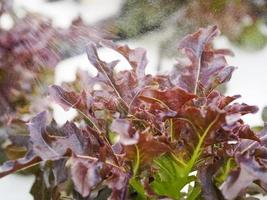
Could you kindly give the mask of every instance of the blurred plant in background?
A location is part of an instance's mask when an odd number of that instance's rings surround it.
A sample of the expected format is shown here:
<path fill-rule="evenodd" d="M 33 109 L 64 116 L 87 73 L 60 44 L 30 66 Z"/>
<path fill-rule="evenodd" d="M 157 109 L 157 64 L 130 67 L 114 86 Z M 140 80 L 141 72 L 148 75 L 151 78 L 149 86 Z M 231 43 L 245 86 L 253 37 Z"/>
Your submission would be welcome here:
<path fill-rule="evenodd" d="M 50 23 L 48 20 L 41 17 L 29 14 L 29 15 L 21 19 L 17 17 L 13 10 L 13 6 L 12 1 L 1 1 L 1 19 L 8 16 L 10 20 L 10 26 L 7 28 L 2 26 L 0 32 L 0 94 L 0 130 L 2 147 L 6 146 L 5 142 L 7 138 L 18 133 L 23 137 L 26 132 L 20 120 L 28 119 L 23 118 L 31 113 L 33 114 L 46 107 L 46 102 L 41 100 L 42 95 L 44 95 L 43 83 L 53 83 L 53 73 L 51 69 L 58 63 L 59 58 L 51 47 L 51 44 L 54 39 L 54 32 Z M 13 148 L 15 152 L 23 150 L 21 148 L 16 149 L 8 145 L 7 150 Z M 36 102 L 39 106 L 33 106 Z"/>
<path fill-rule="evenodd" d="M 258 49 L 264 47 L 267 41 L 266 33 L 264 34 L 262 30 L 263 26 L 267 23 L 267 5 L 266 1 L 234 0 L 209 1 L 197 0 L 193 1 L 189 0 L 184 1 L 176 0 L 157 0 L 153 1 L 147 0 L 125 0 L 123 3 L 120 13 L 112 18 L 103 21 L 104 27 L 105 27 L 123 38 L 137 37 L 155 29 L 165 30 L 171 27 L 174 32 L 170 39 L 171 41 L 191 32 L 197 27 L 202 27 L 211 24 L 215 24 L 221 29 L 223 33 L 228 39 L 241 47 L 251 49 Z"/>
<path fill-rule="evenodd" d="M 1 144 L 6 147 L 8 145 L 7 138 L 15 141 L 14 136 L 19 137 L 28 137 L 24 127 L 21 122 L 29 120 L 31 116 L 49 107 L 47 100 L 43 98 L 47 90 L 47 86 L 54 83 L 54 69 L 58 63 L 62 60 L 84 52 L 85 44 L 90 41 L 97 41 L 101 38 L 110 37 L 88 26 L 79 18 L 73 21 L 70 27 L 66 29 L 59 28 L 53 26 L 50 19 L 34 13 L 26 12 L 25 16 L 18 16 L 14 10 L 13 2 L 8 0 L 2 0 L 0 6 L 0 18 L 2 23 L 0 27 L 0 120 L 0 134 Z M 5 149 L 16 152 L 15 143 L 14 146 L 9 146 Z M 2 161 L 5 157 L 2 151 Z M 16 150 L 21 151 L 21 147 Z"/>

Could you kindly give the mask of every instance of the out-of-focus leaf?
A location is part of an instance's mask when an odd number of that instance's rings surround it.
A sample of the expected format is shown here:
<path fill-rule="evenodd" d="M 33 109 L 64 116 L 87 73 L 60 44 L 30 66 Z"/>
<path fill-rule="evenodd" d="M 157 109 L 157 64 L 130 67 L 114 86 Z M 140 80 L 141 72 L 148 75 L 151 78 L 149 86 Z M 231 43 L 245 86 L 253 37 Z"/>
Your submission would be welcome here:
<path fill-rule="evenodd" d="M 79 95 L 74 92 L 70 92 L 66 91 L 60 87 L 55 85 L 54 85 L 49 88 L 49 93 L 53 100 L 63 108 L 67 111 L 68 110 L 71 108 L 77 108 L 82 111 L 86 109 L 87 107 L 85 94 L 83 93 L 80 95 Z"/>
<path fill-rule="evenodd" d="M 118 135 L 119 133 L 119 141 L 124 145 L 130 145 L 135 144 L 137 143 L 139 139 L 139 135 L 133 128 L 131 124 L 127 120 L 123 119 L 117 119 L 113 120 L 110 128 L 112 131 L 117 133 Z"/>
<path fill-rule="evenodd" d="M 30 124 L 29 122 L 30 139 L 32 143 L 32 147 L 35 154 L 39 156 L 44 160 L 56 160 L 61 158 L 67 151 L 69 149 L 78 154 L 82 154 L 83 153 L 83 149 L 82 144 L 79 139 L 77 135 L 78 134 L 80 134 L 79 129 L 71 129 L 72 124 L 70 123 L 65 124 L 66 131 L 63 133 L 67 135 L 64 135 L 61 139 L 60 137 L 56 139 L 48 134 L 46 134 L 46 112 L 42 112 L 31 120 Z"/>
<path fill-rule="evenodd" d="M 61 135 L 51 135 L 47 132 L 46 125 L 47 116 L 46 112 L 42 112 L 35 117 L 30 121 L 28 125 L 30 134 L 30 142 L 29 149 L 24 158 L 21 158 L 17 160 L 11 161 L 6 162 L 5 164 L 1 166 L 1 171 L 0 176 L 4 176 L 12 172 L 26 168 L 38 163 L 41 161 L 54 160 L 58 160 L 62 158 L 70 150 L 77 154 L 83 155 L 84 153 L 86 143 L 80 140 L 79 135 L 83 133 L 73 124 L 68 122 L 63 127 L 65 135 L 59 136 Z"/>
<path fill-rule="evenodd" d="M 219 167 L 221 163 L 217 161 L 217 163 L 204 166 L 203 165 L 199 171 L 199 179 L 201 180 L 200 182 L 202 189 L 202 197 L 206 200 L 224 200 L 224 198 L 219 189 L 215 184 L 214 181 L 214 175 L 218 170 Z"/>
<path fill-rule="evenodd" d="M 222 191 L 224 195 L 227 199 L 232 199 L 239 195 L 241 191 L 245 189 L 249 186 L 254 182 L 258 184 L 262 187 L 267 184 L 266 182 L 267 178 L 266 157 L 267 153 L 266 148 L 267 141 L 266 132 L 266 126 L 262 131 L 257 134 L 260 141 L 256 141 L 246 140 L 242 141 L 239 145 L 238 150 L 235 155 L 235 160 L 238 167 L 233 170 L 230 174 L 226 181 L 222 184 Z"/>
<path fill-rule="evenodd" d="M 72 179 L 74 183 L 76 190 L 84 197 L 85 197 L 89 196 L 91 189 L 95 187 L 102 180 L 101 175 L 101 169 L 103 164 L 101 162 L 95 161 L 89 161 L 85 159 L 73 158 L 72 159 L 72 164 L 71 171 Z"/>
<path fill-rule="evenodd" d="M 25 169 L 29 167 L 33 166 L 41 162 L 41 159 L 38 157 L 34 157 L 34 155 L 32 155 L 32 152 L 28 152 L 30 153 L 26 154 L 24 158 L 22 158 L 12 161 L 7 161 L 2 165 L 0 167 L 0 177 L 3 177 L 7 175 L 23 169 Z"/>
<path fill-rule="evenodd" d="M 9 160 L 13 160 L 23 157 L 27 151 L 28 150 L 24 147 L 17 146 L 13 145 L 9 145 L 9 146 L 5 148 L 5 152 Z"/>
<path fill-rule="evenodd" d="M 236 197 L 242 190 L 246 188 L 254 182 L 254 181 L 259 180 L 266 184 L 267 176 L 266 167 L 262 166 L 254 159 L 249 158 L 247 155 L 239 155 L 241 156 L 237 158 L 238 160 L 238 164 L 240 168 L 236 171 L 233 171 L 223 185 L 223 189 L 222 191 L 224 195 L 227 199 L 232 199 Z"/>
<path fill-rule="evenodd" d="M 47 187 L 44 180 L 43 175 L 40 171 L 39 174 L 36 174 L 36 178 L 34 183 L 32 187 L 30 192 L 32 195 L 34 199 L 47 200 L 56 199 L 54 200 L 59 200 L 60 195 L 56 194 L 52 194 L 54 193 L 48 188 Z"/>
<path fill-rule="evenodd" d="M 266 105 L 263 109 L 262 114 L 261 116 L 263 121 L 266 122 L 267 122 L 267 109 Z"/>

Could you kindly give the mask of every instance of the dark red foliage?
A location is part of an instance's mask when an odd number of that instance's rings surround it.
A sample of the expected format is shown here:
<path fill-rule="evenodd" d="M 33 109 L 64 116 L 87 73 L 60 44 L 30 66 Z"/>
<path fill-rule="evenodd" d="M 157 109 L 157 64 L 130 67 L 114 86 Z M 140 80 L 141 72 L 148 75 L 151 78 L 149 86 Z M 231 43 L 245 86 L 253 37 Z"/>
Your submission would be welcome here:
<path fill-rule="evenodd" d="M 27 12 L 25 17 L 18 17 L 13 7 L 13 0 L 3 0 L 0 5 L 1 9 L 0 16 L 7 14 L 12 17 L 13 22 L 13 26 L 7 30 L 0 27 L 0 114 L 0 121 L 3 122 L 2 115 L 23 115 L 22 111 L 17 109 L 23 107 L 24 111 L 31 105 L 33 107 L 34 96 L 36 99 L 42 95 L 47 85 L 52 83 L 53 75 L 51 71 L 55 68 L 59 61 L 81 53 L 85 51 L 85 44 L 90 41 L 97 42 L 102 38 L 111 38 L 106 34 L 86 25 L 80 18 L 74 20 L 70 26 L 66 29 L 54 27 L 51 20 L 43 16 Z M 43 106 L 40 110 L 46 109 L 46 106 Z M 29 109 L 26 110 L 30 113 Z"/>
<path fill-rule="evenodd" d="M 178 70 L 176 74 L 175 82 L 176 84 L 190 92 L 201 94 L 206 94 L 215 88 L 219 85 L 230 80 L 234 67 L 228 66 L 224 56 L 233 54 L 228 50 L 221 49 L 219 50 L 214 50 L 211 46 L 211 42 L 219 33 L 218 28 L 214 26 L 207 29 L 201 29 L 195 33 L 188 36 L 183 39 L 179 44 L 179 48 L 183 50 L 189 60 L 186 64 L 178 62 Z"/>
<path fill-rule="evenodd" d="M 0 41 L 0 91 L 1 95 L 0 100 L 0 115 L 7 114 L 14 112 L 16 102 L 22 102 L 22 106 L 28 103 L 29 99 L 28 95 L 33 89 L 33 83 L 35 79 L 40 72 L 44 72 L 43 68 L 53 68 L 58 63 L 60 58 L 52 47 L 55 40 L 55 32 L 50 23 L 50 22 L 40 17 L 29 15 L 22 19 L 18 19 L 10 30 L 1 30 Z"/>
<path fill-rule="evenodd" d="M 266 149 L 267 141 L 266 126 L 262 131 L 258 133 L 259 142 L 248 140 L 244 140 L 235 148 L 237 148 L 234 153 L 234 157 L 237 163 L 238 163 L 238 167 L 233 171 L 231 173 L 224 184 L 222 190 L 226 197 L 230 199 L 235 197 L 242 191 L 243 191 L 254 182 L 260 185 L 263 189 L 267 190 L 267 172 L 266 168 L 267 166 L 266 157 L 267 153 Z"/>
<path fill-rule="evenodd" d="M 227 50 L 215 50 L 212 46 L 212 41 L 219 33 L 217 26 L 212 26 L 185 37 L 178 47 L 184 51 L 187 61 L 180 61 L 169 75 L 158 75 L 154 76 L 145 74 L 147 62 L 145 50 L 140 48 L 134 49 L 105 40 L 89 44 L 87 49 L 88 59 L 94 65 L 98 72 L 95 77 L 88 77 L 81 85 L 85 86 L 81 92 L 69 91 L 53 84 L 49 89 L 50 97 L 66 110 L 72 108 L 76 109 L 82 118 L 75 123 L 67 122 L 61 129 L 52 123 L 47 126 L 47 113 L 43 112 L 34 117 L 28 124 L 30 135 L 30 140 L 26 157 L 15 161 L 9 161 L 2 166 L 0 174 L 2 176 L 34 164 L 50 161 L 57 162 L 62 159 L 68 161 L 66 165 L 55 164 L 52 169 L 59 165 L 62 170 L 67 168 L 66 177 L 72 180 L 74 187 L 73 195 L 78 192 L 83 198 L 97 198 L 105 193 L 109 199 L 125 199 L 130 198 L 135 194 L 142 199 L 159 199 L 163 198 L 186 199 L 197 199 L 201 196 L 205 199 L 230 199 L 247 194 L 242 192 L 254 182 L 265 189 L 267 184 L 266 143 L 266 130 L 257 134 L 241 119 L 243 115 L 256 112 L 259 108 L 245 104 L 231 103 L 240 96 L 225 96 L 215 89 L 229 80 L 235 67 L 228 66 L 224 56 L 231 53 Z M 107 63 L 99 58 L 97 51 L 98 46 L 111 48 L 121 54 L 131 65 L 132 69 L 116 72 L 114 69 L 118 61 Z M 185 194 L 180 190 L 193 181 L 196 185 Z M 234 160 L 234 165 L 225 172 L 224 167 L 230 160 Z M 224 180 L 219 180 L 219 173 L 226 173 Z M 195 171 L 197 175 L 189 175 Z M 222 191 L 218 188 L 222 184 Z M 97 84 L 99 89 L 94 89 Z"/>

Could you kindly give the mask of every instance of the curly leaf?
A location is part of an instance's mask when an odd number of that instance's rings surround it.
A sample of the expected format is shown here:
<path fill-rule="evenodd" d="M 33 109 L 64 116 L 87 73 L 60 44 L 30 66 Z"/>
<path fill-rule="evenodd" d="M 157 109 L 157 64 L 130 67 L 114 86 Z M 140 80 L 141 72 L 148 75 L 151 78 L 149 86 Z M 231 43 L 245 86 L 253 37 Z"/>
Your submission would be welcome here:
<path fill-rule="evenodd" d="M 234 69 L 234 67 L 228 67 L 225 59 L 225 55 L 231 54 L 230 51 L 224 50 L 213 50 L 211 43 L 214 38 L 219 35 L 219 31 L 216 26 L 212 26 L 205 29 L 199 29 L 199 31 L 185 37 L 179 44 L 179 48 L 184 50 L 185 53 L 189 59 L 189 63 L 178 62 L 178 69 L 179 73 L 176 73 L 175 83 L 190 92 L 195 93 L 202 94 L 202 90 L 206 94 L 219 85 L 229 80 Z"/>

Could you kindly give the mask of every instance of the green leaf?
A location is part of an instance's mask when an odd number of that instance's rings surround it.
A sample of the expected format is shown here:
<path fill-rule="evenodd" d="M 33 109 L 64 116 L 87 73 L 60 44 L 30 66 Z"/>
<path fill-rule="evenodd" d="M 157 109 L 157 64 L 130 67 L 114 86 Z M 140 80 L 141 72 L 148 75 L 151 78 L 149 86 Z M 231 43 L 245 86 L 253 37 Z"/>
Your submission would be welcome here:
<path fill-rule="evenodd" d="M 188 174 L 186 174 L 187 170 L 187 166 L 177 162 L 172 156 L 168 155 L 164 155 L 154 161 L 155 164 L 158 169 L 158 172 L 154 178 L 154 180 L 151 184 L 152 187 L 155 192 L 159 195 L 170 197 L 174 199 L 180 199 L 181 195 L 181 190 L 189 183 L 195 180 L 195 176 L 188 176 Z"/>
<path fill-rule="evenodd" d="M 188 195 L 186 199 L 189 200 L 195 200 L 199 198 L 201 193 L 201 188 L 200 186 L 196 181 L 194 187 L 189 187 Z"/>
<path fill-rule="evenodd" d="M 147 199 L 146 197 L 146 193 L 144 188 L 140 182 L 134 177 L 130 179 L 130 184 L 133 188 L 138 194 L 138 198 L 135 198 L 139 200 L 146 199 Z"/>
<path fill-rule="evenodd" d="M 216 181 L 219 183 L 223 183 L 226 179 L 228 176 L 230 172 L 235 166 L 235 161 L 231 158 L 227 160 L 225 164 L 221 167 L 219 175 L 216 177 Z"/>

